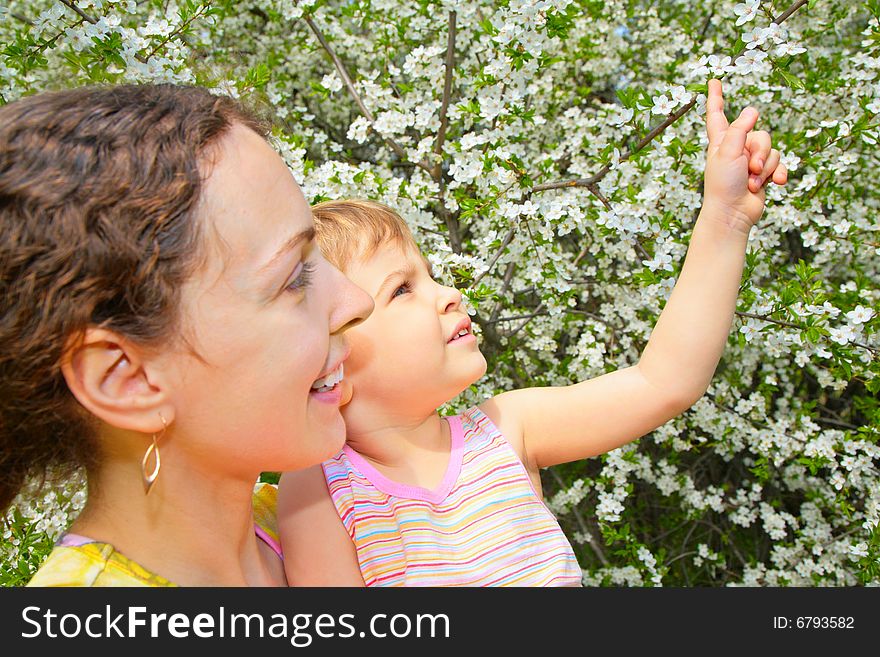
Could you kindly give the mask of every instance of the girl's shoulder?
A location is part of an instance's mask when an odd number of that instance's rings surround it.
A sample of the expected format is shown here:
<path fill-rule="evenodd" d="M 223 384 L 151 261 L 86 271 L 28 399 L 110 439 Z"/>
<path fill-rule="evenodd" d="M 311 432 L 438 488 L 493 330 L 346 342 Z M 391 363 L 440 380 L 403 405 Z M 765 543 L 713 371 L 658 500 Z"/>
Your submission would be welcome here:
<path fill-rule="evenodd" d="M 525 453 L 522 428 L 517 415 L 513 406 L 514 399 L 507 393 L 502 393 L 466 410 L 461 416 L 464 424 L 471 423 L 477 426 L 484 432 L 500 434 L 509 444 L 520 460 L 525 463 Z"/>

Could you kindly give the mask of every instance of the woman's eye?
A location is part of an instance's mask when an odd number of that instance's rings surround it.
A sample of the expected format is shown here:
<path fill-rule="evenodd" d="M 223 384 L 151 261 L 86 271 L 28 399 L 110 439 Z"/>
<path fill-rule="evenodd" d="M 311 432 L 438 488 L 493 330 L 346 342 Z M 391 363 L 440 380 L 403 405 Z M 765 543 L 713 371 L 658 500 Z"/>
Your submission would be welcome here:
<path fill-rule="evenodd" d="M 299 272 L 291 282 L 286 287 L 287 291 L 295 292 L 306 289 L 310 285 L 315 268 L 314 263 L 306 262 L 300 267 Z"/>

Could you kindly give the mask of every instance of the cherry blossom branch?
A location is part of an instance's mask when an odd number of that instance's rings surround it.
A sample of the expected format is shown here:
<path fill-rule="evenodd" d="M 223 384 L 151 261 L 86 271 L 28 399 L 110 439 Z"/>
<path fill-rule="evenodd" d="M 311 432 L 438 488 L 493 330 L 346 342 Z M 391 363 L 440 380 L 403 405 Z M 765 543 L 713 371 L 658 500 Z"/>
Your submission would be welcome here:
<path fill-rule="evenodd" d="M 446 190 L 445 180 L 442 174 L 442 152 L 448 121 L 447 112 L 452 90 L 452 79 L 454 72 L 454 60 L 456 29 L 456 12 L 452 11 L 449 14 L 449 23 L 447 39 L 447 52 L 445 64 L 445 73 L 443 97 L 440 115 L 440 125 L 436 138 L 434 152 L 436 156 L 435 161 L 429 172 L 433 180 L 439 184 L 439 206 L 437 210 L 448 230 L 450 246 L 454 253 L 460 254 L 462 250 L 462 242 L 459 218 L 448 209 L 445 198 Z"/>
<path fill-rule="evenodd" d="M 514 262 L 509 262 L 505 271 L 503 278 L 501 290 L 499 292 L 499 297 L 503 298 L 507 292 L 511 284 L 516 265 Z M 493 310 L 487 323 L 495 323 L 502 309 L 502 302 L 499 301 Z"/>
<path fill-rule="evenodd" d="M 778 320 L 755 314 L 742 311 L 735 311 L 736 315 L 741 317 L 750 318 L 790 328 L 801 330 L 803 329 L 803 327 L 793 323 L 782 320 Z"/>
<path fill-rule="evenodd" d="M 718 533 L 722 541 L 724 541 L 729 544 L 737 557 L 745 568 L 748 562 L 738 548 L 735 542 L 729 540 L 729 532 L 723 530 L 710 521 L 703 518 L 697 518 L 696 523 L 705 525 Z"/>
<path fill-rule="evenodd" d="M 751 424 L 758 429 L 771 432 L 776 430 L 769 426 L 761 423 L 737 411 L 733 408 L 717 400 L 714 394 L 708 392 L 704 395 L 711 400 L 716 406 L 734 415 Z M 811 419 L 818 423 L 826 424 L 843 428 L 855 430 L 859 427 L 843 421 L 821 416 Z M 792 441 L 796 441 L 796 439 L 784 433 L 780 432 L 785 438 Z"/>
<path fill-rule="evenodd" d="M 741 311 L 735 311 L 736 315 L 741 317 L 750 318 L 765 322 L 799 330 L 804 330 L 804 327 L 787 321 L 774 319 L 764 316 Z M 876 348 L 859 342 L 851 341 L 849 344 L 860 347 L 873 353 L 880 351 Z"/>
<path fill-rule="evenodd" d="M 514 225 L 506 235 L 498 249 L 491 260 L 488 266 L 475 280 L 470 287 L 475 287 L 493 268 L 515 235 L 516 228 Z M 595 185 L 590 185 L 588 188 L 603 204 L 609 211 L 614 212 L 613 208 L 608 200 Z M 638 240 L 636 238 L 632 243 L 643 259 L 650 259 L 650 256 Z M 576 265 L 585 254 L 583 250 L 574 261 Z M 525 194 L 521 200 L 527 199 L 534 189 Z"/>
<path fill-rule="evenodd" d="M 536 317 L 548 315 L 548 311 L 544 310 L 544 306 L 542 302 L 532 313 L 500 317 L 494 316 L 485 322 L 487 324 L 495 324 L 512 321 L 521 320 L 526 320 L 526 324 L 532 319 Z M 751 318 L 769 323 L 799 330 L 803 330 L 803 327 L 793 323 L 774 319 L 759 315 L 740 311 L 736 311 L 736 315 L 742 317 Z M 861 343 L 852 341 L 849 344 L 860 347 L 874 353 L 878 352 L 877 348 Z M 561 312 L 564 314 L 571 314 L 592 316 L 590 313 L 576 309 L 566 309 Z M 520 326 L 508 335 L 511 336 L 518 332 L 524 326 Z M 605 321 L 600 318 L 593 316 L 596 320 Z"/>
<path fill-rule="evenodd" d="M 527 194 L 529 196 L 534 193 L 558 189 L 573 188 L 585 188 L 598 198 L 609 211 L 613 210 L 608 200 L 599 192 L 598 183 L 609 174 L 613 166 L 609 163 L 604 165 L 597 173 L 587 178 L 581 178 L 535 185 Z M 632 149 L 626 151 L 619 156 L 616 166 L 632 157 L 643 149 L 670 126 L 690 111 L 696 104 L 696 98 L 692 98 L 689 102 L 670 115 L 662 122 L 645 135 Z M 772 22 L 780 24 L 808 2 L 808 0 L 798 0 Z M 645 260 L 651 259 L 637 238 L 634 242 L 635 248 Z M 579 253 L 578 260 L 583 256 Z"/>
<path fill-rule="evenodd" d="M 445 67 L 445 75 L 443 96 L 440 114 L 440 125 L 437 135 L 434 150 L 435 155 L 441 156 L 448 123 L 447 113 L 451 95 L 453 77 L 456 34 L 456 12 L 452 10 L 449 14 L 449 21 Z M 432 170 L 432 177 L 436 180 L 440 180 L 441 174 L 441 165 L 438 159 Z"/>
<path fill-rule="evenodd" d="M 202 4 L 199 10 L 198 10 L 188 19 L 160 41 L 151 51 L 151 52 L 142 59 L 138 57 L 139 61 L 146 62 L 171 40 L 178 36 L 182 35 L 184 30 L 194 21 L 202 15 L 202 12 L 210 8 L 210 4 Z"/>
<path fill-rule="evenodd" d="M 62 4 L 63 4 L 72 10 L 82 18 L 88 22 L 95 25 L 98 21 L 82 10 L 73 2 L 69 0 L 60 0 Z"/>
<path fill-rule="evenodd" d="M 574 517 L 587 543 L 605 568 L 611 565 L 610 564 L 600 545 L 591 532 L 588 527 L 585 519 L 576 505 L 572 505 L 570 512 Z M 564 481 L 554 468 L 549 468 L 550 473 L 561 489 L 565 489 L 567 487 Z"/>
<path fill-rule="evenodd" d="M 470 286 L 472 288 L 476 287 L 479 282 L 492 270 L 496 263 L 512 240 L 516 232 L 516 227 L 513 225 L 503 239 L 501 245 L 494 255 L 487 267 L 474 281 Z"/>
<path fill-rule="evenodd" d="M 549 311 L 542 311 L 525 314 L 508 316 L 489 320 L 485 323 L 490 324 L 514 321 L 524 319 L 530 319 L 539 316 L 548 315 Z M 539 306 L 541 309 L 543 306 Z"/>
<path fill-rule="evenodd" d="M 671 125 L 691 110 L 696 105 L 696 97 L 667 117 L 664 121 L 653 129 L 630 150 L 626 151 L 620 155 L 619 162 L 624 162 L 640 151 Z M 594 175 L 588 178 L 582 178 L 538 185 L 532 188 L 532 193 L 556 189 L 579 187 L 585 187 L 590 188 L 603 179 L 612 169 L 610 164 L 606 164 Z M 771 22 L 781 24 L 799 9 L 807 4 L 808 0 L 797 0 L 781 14 Z M 741 53 L 743 49 L 739 49 L 737 55 Z"/>
<path fill-rule="evenodd" d="M 513 337 L 526 327 L 535 317 L 549 313 L 544 311 L 545 306 L 543 302 L 536 308 L 536 312 L 531 315 L 526 317 L 523 322 L 509 333 L 505 335 L 508 339 Z"/>
<path fill-rule="evenodd" d="M 165 37 L 146 55 L 136 54 L 135 58 L 142 63 L 145 63 L 170 41 L 182 34 L 185 29 L 195 20 L 201 16 L 204 11 L 210 8 L 210 4 L 203 4 L 190 18 Z M 70 0 L 60 0 L 60 2 L 72 10 L 84 20 L 94 25 L 99 21 L 79 8 L 75 3 Z"/>
<path fill-rule="evenodd" d="M 779 24 L 783 22 L 799 9 L 808 3 L 808 0 L 799 0 L 793 4 L 781 14 L 773 20 L 774 23 Z"/>
<path fill-rule="evenodd" d="M 358 107 L 362 115 L 369 121 L 371 125 L 375 123 L 375 117 L 366 106 L 358 93 L 344 64 L 339 58 L 321 31 L 310 16 L 306 14 L 304 18 L 321 45 L 330 57 L 346 88 Z M 409 160 L 403 148 L 394 140 L 389 137 L 382 137 L 397 155 L 403 160 Z M 433 169 L 429 163 L 422 161 L 414 164 L 431 174 Z"/>
<path fill-rule="evenodd" d="M 857 430 L 861 427 L 843 421 L 831 418 L 823 417 L 819 417 L 814 420 L 818 423 L 826 424 L 843 428 L 853 430 Z"/>

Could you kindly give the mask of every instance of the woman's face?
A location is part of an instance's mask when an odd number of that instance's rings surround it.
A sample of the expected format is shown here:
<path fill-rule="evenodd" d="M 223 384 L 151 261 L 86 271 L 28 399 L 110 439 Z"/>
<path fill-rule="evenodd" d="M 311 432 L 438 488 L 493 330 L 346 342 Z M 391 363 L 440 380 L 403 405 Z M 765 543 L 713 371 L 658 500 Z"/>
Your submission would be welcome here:
<path fill-rule="evenodd" d="M 199 212 L 207 254 L 204 263 L 181 292 L 182 332 L 197 356 L 182 346 L 169 364 L 174 373 L 175 436 L 187 436 L 163 448 L 163 467 L 176 461 L 172 451 L 185 450 L 193 459 L 181 455 L 180 466 L 210 468 L 251 477 L 258 471 L 295 469 L 318 463 L 341 448 L 346 434 L 339 408 L 342 385 L 324 393 L 312 389 L 317 380 L 337 370 L 349 353 L 342 331 L 371 314 L 373 300 L 324 259 L 313 237 L 313 217 L 300 189 L 283 161 L 259 135 L 238 125 L 222 139 L 205 187 Z"/>

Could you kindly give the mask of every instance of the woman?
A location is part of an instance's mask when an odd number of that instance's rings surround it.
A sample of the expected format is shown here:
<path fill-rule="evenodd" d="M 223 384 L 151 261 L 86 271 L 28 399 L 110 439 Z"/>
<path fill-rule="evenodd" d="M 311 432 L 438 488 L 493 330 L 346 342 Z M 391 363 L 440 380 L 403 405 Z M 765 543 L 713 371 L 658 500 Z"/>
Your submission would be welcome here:
<path fill-rule="evenodd" d="M 315 243 L 310 209 L 287 167 L 265 141 L 265 126 L 234 102 L 198 88 L 147 85 L 81 89 L 37 95 L 0 107 L 0 290 L 3 318 L 0 327 L 0 508 L 6 508 L 28 477 L 70 466 L 86 466 L 89 498 L 83 511 L 32 581 L 32 585 L 282 585 L 286 583 L 273 525 L 274 489 L 253 490 L 260 472 L 296 469 L 319 462 L 340 449 L 345 429 L 338 409 L 344 383 L 336 383 L 348 352 L 342 332 L 371 313 L 372 300 L 325 261 Z"/>

